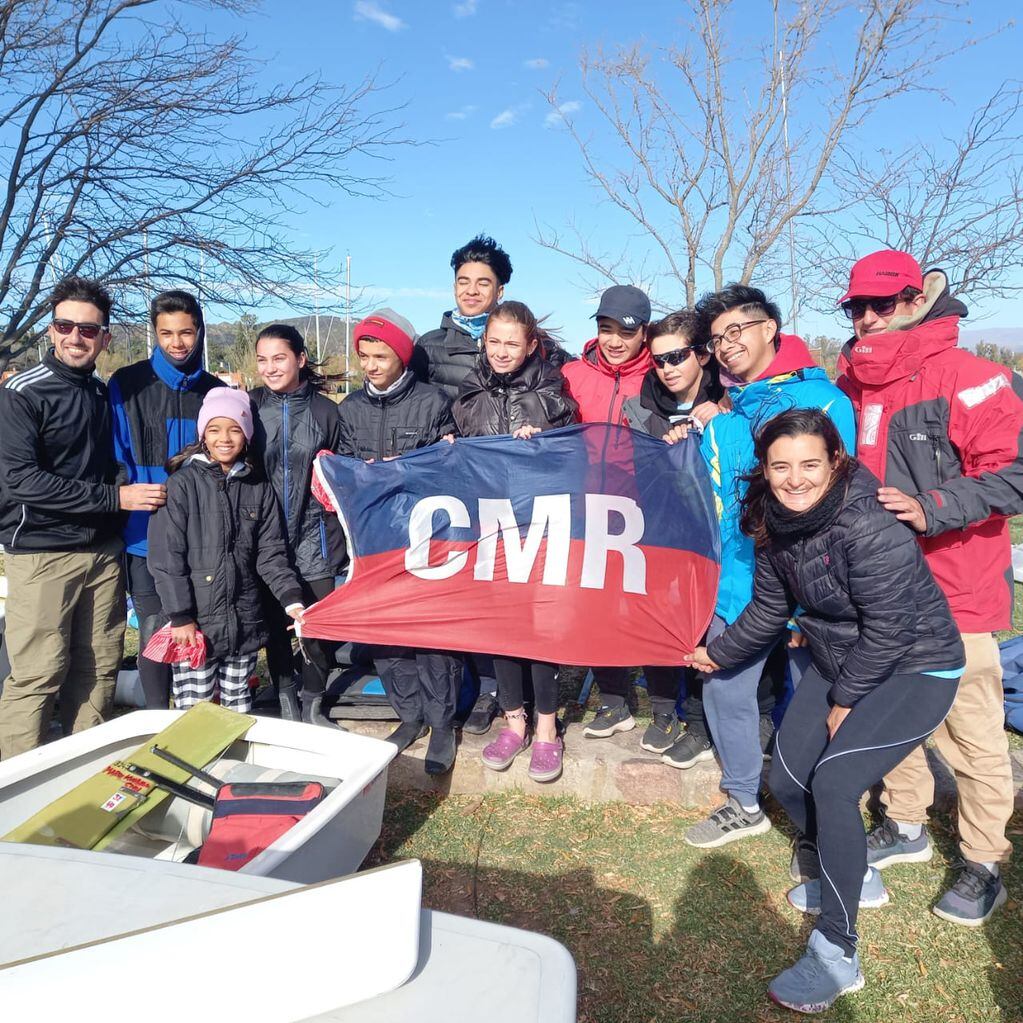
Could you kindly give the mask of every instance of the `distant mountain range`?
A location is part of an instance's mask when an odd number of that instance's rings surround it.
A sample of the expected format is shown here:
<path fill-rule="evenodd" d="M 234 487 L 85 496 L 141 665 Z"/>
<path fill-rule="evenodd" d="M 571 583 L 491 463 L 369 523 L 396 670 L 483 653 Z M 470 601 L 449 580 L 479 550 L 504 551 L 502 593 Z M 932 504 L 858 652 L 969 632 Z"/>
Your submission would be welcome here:
<path fill-rule="evenodd" d="M 977 342 L 985 342 L 1017 351 L 1023 351 L 1023 327 L 991 328 L 977 327 L 979 328 L 961 329 L 960 334 L 961 347 L 975 348 Z"/>

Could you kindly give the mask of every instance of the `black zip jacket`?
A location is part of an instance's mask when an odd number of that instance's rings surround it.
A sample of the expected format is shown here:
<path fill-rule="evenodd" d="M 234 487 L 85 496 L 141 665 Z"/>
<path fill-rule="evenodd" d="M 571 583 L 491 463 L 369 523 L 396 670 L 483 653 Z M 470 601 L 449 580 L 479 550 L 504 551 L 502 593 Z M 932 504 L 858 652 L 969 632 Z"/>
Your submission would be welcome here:
<path fill-rule="evenodd" d="M 459 328 L 452 319 L 449 311 L 443 315 L 440 328 L 426 333 L 417 339 L 410 366 L 420 380 L 438 387 L 453 401 L 458 397 L 462 381 L 475 369 L 477 359 L 482 347 L 482 338 L 478 340 Z M 552 340 L 543 342 L 544 357 L 550 365 L 558 368 L 575 358 L 556 342 Z"/>
<path fill-rule="evenodd" d="M 39 365 L 14 375 L 0 389 L 0 540 L 7 553 L 73 551 L 88 548 L 117 536 L 123 520 L 119 512 L 119 475 L 113 451 L 112 422 L 106 386 L 90 371 L 78 371 L 59 362 L 51 348 Z"/>
<path fill-rule="evenodd" d="M 263 386 L 249 393 L 256 411 L 253 445 L 255 453 L 260 457 L 284 513 L 287 537 L 299 576 L 307 582 L 337 576 L 343 568 L 346 558 L 344 535 L 336 515 L 327 513 L 311 494 L 312 466 L 317 453 L 322 450 L 337 451 L 340 441 L 340 424 L 337 405 L 306 382 L 291 394 L 279 394 Z"/>
<path fill-rule="evenodd" d="M 946 599 L 932 577 L 913 532 L 877 502 L 878 479 L 860 465 L 849 479 L 845 498 L 834 518 L 809 537 L 772 542 L 757 550 L 753 598 L 736 621 L 708 645 L 709 658 L 723 668 L 733 667 L 773 645 L 783 633 L 797 603 L 803 610 L 798 622 L 808 641 L 815 666 L 831 685 L 831 702 L 848 708 L 893 674 L 950 670 L 963 667 L 965 651 Z"/>
<path fill-rule="evenodd" d="M 451 408 L 460 434 L 467 437 L 509 434 L 524 426 L 532 426 L 545 430 L 569 425 L 577 420 L 578 406 L 565 392 L 564 379 L 560 370 L 550 365 L 535 350 L 516 372 L 504 375 L 495 373 L 483 352 L 478 358 L 476 367 L 462 383 L 460 395 Z"/>
<path fill-rule="evenodd" d="M 340 438 L 337 453 L 366 460 L 394 457 L 436 443 L 446 434 L 458 432 L 451 414 L 450 402 L 441 389 L 419 381 L 412 372 L 406 372 L 398 388 L 386 396 L 370 394 L 368 383 L 341 402 L 338 408 L 340 424 Z"/>
<path fill-rule="evenodd" d="M 678 415 L 678 404 L 675 395 L 662 384 L 655 369 L 651 369 L 644 378 L 639 395 L 624 400 L 622 410 L 624 416 L 632 427 L 661 439 L 667 433 L 674 421 L 672 417 Z M 712 358 L 704 369 L 700 388 L 693 403 L 694 407 L 708 401 L 719 402 L 724 392 L 719 381 L 716 361 Z"/>
<path fill-rule="evenodd" d="M 269 639 L 258 582 L 260 578 L 285 608 L 303 601 L 301 587 L 290 560 L 282 526 L 281 512 L 270 483 L 246 465 L 226 475 L 220 466 L 197 454 L 167 480 L 167 504 L 152 516 L 149 527 L 148 563 L 162 606 L 174 627 L 195 621 L 206 638 L 208 658 L 237 656 L 257 652 Z"/>

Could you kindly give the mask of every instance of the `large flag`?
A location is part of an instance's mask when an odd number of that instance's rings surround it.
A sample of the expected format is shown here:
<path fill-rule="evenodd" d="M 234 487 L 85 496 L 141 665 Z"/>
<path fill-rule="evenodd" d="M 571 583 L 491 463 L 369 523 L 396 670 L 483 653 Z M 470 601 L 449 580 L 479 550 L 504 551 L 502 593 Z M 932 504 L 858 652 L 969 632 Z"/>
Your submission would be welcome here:
<path fill-rule="evenodd" d="M 487 653 L 584 666 L 676 665 L 699 642 L 712 616 L 720 565 L 719 536 L 709 479 L 695 438 L 673 446 L 624 427 L 590 424 L 546 432 L 524 442 L 505 435 L 443 442 L 390 461 L 370 463 L 330 454 L 318 457 L 314 473 L 345 526 L 352 562 L 347 582 L 306 612 L 302 636 L 419 648 Z"/>

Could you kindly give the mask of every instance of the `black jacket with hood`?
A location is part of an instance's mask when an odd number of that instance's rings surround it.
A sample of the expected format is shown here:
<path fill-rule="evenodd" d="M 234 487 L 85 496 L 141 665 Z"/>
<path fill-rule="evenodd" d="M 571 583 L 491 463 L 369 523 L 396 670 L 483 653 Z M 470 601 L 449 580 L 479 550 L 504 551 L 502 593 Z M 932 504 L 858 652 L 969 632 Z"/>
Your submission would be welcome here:
<path fill-rule="evenodd" d="M 660 439 L 679 418 L 678 403 L 675 395 L 666 388 L 660 380 L 655 369 L 651 369 L 644 378 L 639 396 L 627 398 L 623 403 L 622 414 L 634 429 L 641 430 Z M 712 358 L 704 368 L 700 389 L 693 403 L 694 407 L 703 403 L 720 401 L 724 393 L 718 376 L 716 363 Z"/>
<path fill-rule="evenodd" d="M 964 648 L 946 599 L 932 577 L 913 532 L 877 502 L 878 480 L 859 464 L 844 485 L 845 493 L 832 518 L 806 537 L 775 539 L 757 550 L 752 600 L 734 623 L 707 645 L 710 658 L 723 668 L 732 667 L 771 647 L 783 634 L 797 604 L 802 608 L 798 624 L 808 640 L 815 667 L 831 686 L 830 697 L 835 704 L 850 707 L 893 674 L 952 670 L 964 666 Z"/>
<path fill-rule="evenodd" d="M 475 368 L 462 382 L 460 394 L 451 409 L 461 435 L 466 437 L 509 434 L 524 426 L 532 426 L 545 430 L 569 425 L 578 419 L 578 406 L 565 392 L 564 379 L 560 370 L 549 364 L 536 349 L 518 370 L 509 374 L 499 374 L 494 371 L 484 353 L 479 354 Z"/>
<path fill-rule="evenodd" d="M 438 387 L 453 401 L 458 397 L 462 381 L 475 369 L 477 359 L 482 347 L 482 339 L 475 339 L 456 324 L 449 311 L 443 315 L 440 328 L 418 337 L 410 365 L 420 380 Z M 543 341 L 545 360 L 557 369 L 574 358 L 554 340 Z"/>
<path fill-rule="evenodd" d="M 221 658 L 256 653 L 269 639 L 258 581 L 262 580 L 285 608 L 303 600 L 299 580 L 292 566 L 282 526 L 281 512 L 271 484 L 245 463 L 239 463 L 228 473 L 204 456 L 195 455 L 167 480 L 167 503 L 150 519 L 148 563 L 164 611 L 174 627 L 195 621 L 207 640 L 207 658 Z"/>
<path fill-rule="evenodd" d="M 344 534 L 336 515 L 327 512 L 311 495 L 312 466 L 317 453 L 322 450 L 337 451 L 340 443 L 340 423 L 337 405 L 306 381 L 294 392 L 282 395 L 262 386 L 249 393 L 256 411 L 253 449 L 262 462 L 284 513 L 287 536 L 299 575 L 306 581 L 332 578 L 342 571 L 346 558 Z"/>

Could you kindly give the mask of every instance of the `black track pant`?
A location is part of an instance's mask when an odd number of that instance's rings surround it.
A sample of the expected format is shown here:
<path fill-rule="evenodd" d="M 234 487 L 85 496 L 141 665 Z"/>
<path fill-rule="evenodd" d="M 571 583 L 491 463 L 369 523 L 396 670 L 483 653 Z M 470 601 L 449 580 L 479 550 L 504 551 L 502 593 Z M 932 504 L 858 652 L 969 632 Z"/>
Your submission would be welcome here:
<path fill-rule="evenodd" d="M 680 691 L 682 667 L 649 666 L 642 669 L 647 683 L 647 690 L 653 712 L 659 714 L 672 713 Z M 592 671 L 604 705 L 611 707 L 620 707 L 626 704 L 630 688 L 631 669 L 619 667 L 594 667 Z"/>
<path fill-rule="evenodd" d="M 374 662 L 391 705 L 403 723 L 424 723 L 433 728 L 451 728 L 456 711 L 458 695 L 462 680 L 463 664 L 461 656 L 443 652 L 391 647 L 374 647 Z"/>
<path fill-rule="evenodd" d="M 155 633 L 168 622 L 168 618 L 163 614 L 160 600 L 145 557 L 126 553 L 125 558 L 126 588 L 130 593 L 138 622 L 139 642 L 138 671 L 147 709 L 168 709 L 170 701 L 171 665 L 142 657 L 141 652 Z"/>
<path fill-rule="evenodd" d="M 325 692 L 329 672 L 335 661 L 337 643 L 325 640 L 307 639 L 301 641 L 305 656 L 293 650 L 292 641 L 294 633 L 288 630 L 294 623 L 265 585 L 262 589 L 262 600 L 270 638 L 266 646 L 267 665 L 270 676 L 275 686 L 291 686 L 296 666 L 296 655 L 299 660 L 302 679 L 302 692 L 311 695 L 319 695 Z M 335 583 L 333 576 L 310 581 L 300 580 L 304 603 L 309 606 L 334 591 Z"/>
<path fill-rule="evenodd" d="M 790 703 L 778 733 L 770 773 L 770 788 L 799 831 L 817 843 L 821 869 L 821 913 L 816 926 L 828 940 L 853 954 L 857 938 L 855 929 L 859 896 L 867 865 L 866 838 L 860 808 L 861 796 L 926 739 L 945 718 L 955 697 L 958 681 L 917 674 L 892 675 L 855 704 L 830 743 L 825 722 L 831 708 L 828 684 L 812 666 L 805 674 Z"/>
<path fill-rule="evenodd" d="M 498 697 L 502 711 L 514 710 L 523 706 L 527 687 L 531 683 L 536 712 L 540 714 L 555 714 L 558 708 L 558 692 L 556 678 L 556 665 L 549 663 L 499 657 L 493 657 L 493 663 L 498 686 Z"/>

